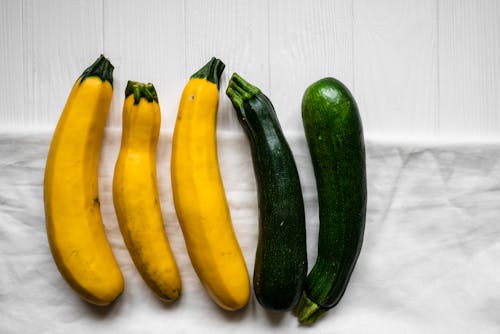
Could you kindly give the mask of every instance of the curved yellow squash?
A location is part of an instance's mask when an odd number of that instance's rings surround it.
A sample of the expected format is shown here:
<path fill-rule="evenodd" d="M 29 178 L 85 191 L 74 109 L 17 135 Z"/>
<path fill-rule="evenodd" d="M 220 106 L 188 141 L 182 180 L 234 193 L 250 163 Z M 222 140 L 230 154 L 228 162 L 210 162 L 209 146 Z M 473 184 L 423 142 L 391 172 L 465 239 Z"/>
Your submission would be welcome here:
<path fill-rule="evenodd" d="M 59 121 L 52 140 L 45 170 L 44 189 L 44 198 L 47 233 L 52 254 L 60 272 L 73 289 L 89 302 L 98 305 L 107 305 L 117 298 L 124 290 L 124 280 L 106 237 L 101 215 L 98 194 L 98 164 L 103 134 L 112 96 L 112 65 L 102 55 L 92 66 L 87 69 L 74 85 Z"/>
<path fill-rule="evenodd" d="M 133 261 L 144 280 L 162 301 L 173 301 L 179 297 L 181 290 L 181 282 L 179 272 L 166 235 L 164 228 L 157 183 L 156 158 L 156 152 L 161 120 L 160 110 L 154 87 L 150 84 L 143 84 L 129 81 L 126 91 L 126 97 L 123 109 L 123 129 L 121 147 L 114 174 L 113 185 L 113 200 L 121 232 Z"/>
<path fill-rule="evenodd" d="M 216 116 L 219 96 L 218 81 L 225 65 L 219 60 L 214 58 L 192 77 L 183 91 L 173 136 L 171 167 L 171 176 L 175 207 L 192 264 L 202 283 L 214 301 L 221 307 L 227 310 L 236 310 L 242 308 L 249 302 L 250 286 L 247 269 L 233 229 L 217 160 L 216 131 Z"/>

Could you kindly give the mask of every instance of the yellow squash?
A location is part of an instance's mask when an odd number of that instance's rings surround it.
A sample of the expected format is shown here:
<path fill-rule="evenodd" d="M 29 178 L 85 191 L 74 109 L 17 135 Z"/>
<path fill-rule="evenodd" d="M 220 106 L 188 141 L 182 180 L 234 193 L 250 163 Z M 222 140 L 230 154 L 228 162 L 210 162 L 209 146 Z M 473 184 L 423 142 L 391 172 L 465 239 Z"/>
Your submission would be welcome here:
<path fill-rule="evenodd" d="M 45 171 L 44 188 L 44 199 L 48 239 L 55 262 L 62 275 L 73 289 L 89 302 L 98 305 L 107 305 L 117 298 L 124 289 L 123 277 L 107 240 L 101 216 L 98 192 L 98 164 L 103 134 L 112 96 L 112 78 L 113 66 L 102 56 L 86 70 L 74 85 L 58 123 L 51 143 Z"/>
<path fill-rule="evenodd" d="M 152 84 L 145 84 L 129 81 L 125 93 L 125 100 L 123 110 L 123 129 L 121 147 L 114 174 L 113 185 L 113 200 L 121 232 L 133 261 L 144 280 L 160 299 L 166 301 L 173 301 L 179 297 L 181 290 L 181 282 L 178 269 L 167 238 L 164 228 L 157 183 L 156 158 L 156 152 L 161 120 L 160 110 L 156 93 Z"/>
<path fill-rule="evenodd" d="M 175 207 L 185 240 L 191 261 L 202 283 L 214 301 L 221 307 L 227 310 L 236 310 L 245 306 L 249 300 L 250 287 L 247 269 L 232 226 L 230 214 L 218 166 L 216 139 L 216 116 L 219 96 L 218 85 L 220 76 L 225 65 L 215 57 L 201 69 L 193 75 L 184 89 L 179 108 L 173 137 L 171 167 L 171 176 Z"/>

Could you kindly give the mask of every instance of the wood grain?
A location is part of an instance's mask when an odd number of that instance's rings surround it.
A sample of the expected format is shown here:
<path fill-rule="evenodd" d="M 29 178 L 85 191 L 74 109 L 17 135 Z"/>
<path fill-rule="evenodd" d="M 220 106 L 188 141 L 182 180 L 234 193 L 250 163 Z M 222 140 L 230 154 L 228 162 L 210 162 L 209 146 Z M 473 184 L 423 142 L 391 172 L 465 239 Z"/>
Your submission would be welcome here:
<path fill-rule="evenodd" d="M 484 139 L 499 138 L 500 132 L 500 2 L 493 0 L 472 1 L 442 0 L 439 4 L 439 67 L 440 87 L 439 133 L 443 136 L 452 136 L 460 138 L 480 138 Z"/>
<path fill-rule="evenodd" d="M 182 2 L 150 0 L 140 2 L 128 0 L 109 0 L 104 2 L 104 52 L 108 55 L 115 66 L 115 79 L 113 100 L 108 126 L 121 128 L 121 119 L 125 88 L 128 80 L 154 83 L 158 94 L 162 116 L 162 128 L 173 129 L 179 101 L 185 79 L 184 20 L 184 10 Z"/>
<path fill-rule="evenodd" d="M 367 136 L 375 135 L 405 137 L 435 136 L 437 132 L 438 97 L 437 92 L 437 13 L 435 0 L 384 0 L 380 1 L 356 0 L 354 4 L 354 25 L 355 93 L 363 120 Z"/>
<path fill-rule="evenodd" d="M 26 116 L 24 112 L 24 91 L 25 83 L 23 63 L 23 42 L 22 19 L 22 1 L 0 0 L 0 44 L 3 50 L 0 54 L 0 73 L 1 77 L 0 84 L 0 101 L 2 101 L 2 107 L 0 107 L 0 125 L 14 126 L 19 127 L 24 123 Z"/>
<path fill-rule="evenodd" d="M 128 79 L 153 82 L 158 90 L 163 118 L 162 127 L 168 131 L 173 129 L 181 92 L 190 75 L 214 55 L 227 63 L 222 82 L 218 125 L 220 131 L 240 131 L 234 112 L 224 92 L 230 75 L 235 71 L 262 89 L 272 100 L 285 132 L 302 132 L 300 105 L 303 92 L 309 84 L 325 76 L 333 76 L 343 81 L 353 92 L 358 101 L 367 137 L 446 139 L 500 139 L 500 3 L 495 0 L 470 1 L 466 0 L 318 0 L 311 3 L 298 0 L 220 0 L 208 2 L 201 0 L 171 1 L 149 0 L 139 3 L 128 0 L 53 0 L 0 0 L 0 43 L 4 51 L 0 56 L 1 87 L 0 124 L 4 129 L 54 128 L 74 80 L 102 52 L 115 64 L 115 92 L 108 126 L 120 127 L 124 88 Z"/>
<path fill-rule="evenodd" d="M 102 0 L 76 1 L 55 0 L 50 2 L 33 0 L 24 0 L 22 25 L 23 33 L 23 61 L 25 89 L 23 93 L 25 97 L 23 115 L 19 118 L 22 122 L 22 126 L 45 126 L 54 128 L 66 101 L 71 87 L 86 67 L 90 65 L 102 52 Z"/>
<path fill-rule="evenodd" d="M 310 2 L 300 1 L 279 0 L 270 2 L 269 14 L 270 18 L 269 34 L 270 38 L 270 89 L 268 93 L 275 107 L 281 123 L 287 124 L 286 131 L 303 131 L 300 110 L 302 96 L 306 88 L 312 83 L 326 76 L 333 76 L 343 81 L 347 86 L 352 86 L 353 80 L 352 1 L 327 0 L 315 1 L 313 6 Z"/>
<path fill-rule="evenodd" d="M 247 0 L 241 1 L 225 0 L 219 1 L 187 0 L 185 4 L 186 20 L 186 39 L 185 43 L 186 53 L 186 65 L 187 73 L 186 80 L 213 56 L 220 58 L 227 66 L 222 76 L 221 91 L 218 114 L 218 130 L 223 131 L 241 131 L 237 119 L 230 101 L 225 94 L 228 81 L 233 72 L 236 72 L 265 91 L 269 86 L 269 71 L 268 52 L 269 48 L 268 31 L 268 0 Z"/>

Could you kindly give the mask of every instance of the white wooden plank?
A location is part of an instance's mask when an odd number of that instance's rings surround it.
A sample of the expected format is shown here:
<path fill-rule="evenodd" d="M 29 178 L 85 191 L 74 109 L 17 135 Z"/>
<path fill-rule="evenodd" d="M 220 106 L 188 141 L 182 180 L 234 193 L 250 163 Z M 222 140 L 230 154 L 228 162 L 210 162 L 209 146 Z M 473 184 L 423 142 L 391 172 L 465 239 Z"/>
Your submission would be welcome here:
<path fill-rule="evenodd" d="M 354 3 L 354 26 L 355 92 L 367 135 L 406 137 L 422 137 L 437 134 L 437 101 L 438 97 L 437 80 L 437 13 L 435 0 L 383 0 L 379 1 L 357 0 Z"/>
<path fill-rule="evenodd" d="M 459 0 L 441 0 L 439 4 L 439 42 L 440 111 L 439 128 L 441 134 L 465 139 L 469 138 L 484 139 L 499 138 L 500 132 L 500 2 L 496 0 L 468 1 Z"/>
<path fill-rule="evenodd" d="M 0 93 L 4 100 L 0 112 L 0 121 L 3 126 L 54 126 L 74 80 L 103 50 L 115 66 L 115 94 L 109 125 L 119 127 L 124 87 L 128 79 L 154 82 L 159 93 L 163 117 L 162 127 L 172 129 L 181 92 L 189 76 L 213 55 L 220 57 L 227 65 L 221 90 L 225 90 L 228 77 L 234 70 L 260 87 L 272 100 L 286 131 L 301 130 L 300 101 L 305 87 L 321 77 L 329 75 L 338 77 L 352 89 L 359 104 L 367 135 L 404 136 L 458 136 L 465 139 L 498 137 L 500 122 L 497 110 L 500 106 L 500 35 L 500 5 L 496 0 L 473 1 L 431 0 L 383 0 L 315 1 L 313 5 L 300 1 L 240 1 L 220 0 L 212 2 L 193 0 L 182 2 L 148 1 L 139 5 L 130 1 L 107 0 L 73 1 L 0 0 L 0 42 L 4 51 L 0 56 L 0 71 L 3 77 Z M 230 102 L 222 91 L 219 118 L 219 129 L 239 130 Z"/>
<path fill-rule="evenodd" d="M 352 1 L 337 0 L 333 1 L 326 0 L 310 2 L 300 1 L 279 0 L 270 2 L 269 14 L 270 18 L 270 65 L 271 81 L 269 95 L 275 107 L 281 123 L 286 124 L 285 132 L 294 131 L 302 131 L 302 125 L 300 109 L 302 97 L 307 86 L 324 77 L 331 76 L 335 77 L 351 87 L 353 74 L 352 63 Z"/>
<path fill-rule="evenodd" d="M 268 52 L 269 48 L 268 31 L 268 18 L 267 14 L 268 0 L 246 0 L 242 1 L 224 0 L 213 1 L 195 0 L 187 0 L 185 3 L 186 23 L 186 67 L 187 71 L 184 85 L 189 76 L 195 72 L 213 56 L 220 58 L 226 65 L 220 88 L 221 92 L 218 115 L 218 131 L 241 131 L 236 116 L 229 100 L 225 94 L 228 80 L 234 71 L 266 92 L 269 86 L 269 69 Z"/>
<path fill-rule="evenodd" d="M 151 0 L 138 2 L 129 0 L 110 0 L 104 2 L 104 53 L 108 55 L 115 66 L 115 76 L 114 93 L 108 126 L 121 128 L 121 119 L 125 88 L 128 80 L 154 83 L 157 92 L 162 113 L 162 128 L 173 129 L 181 92 L 185 83 L 184 17 L 183 3 L 179 1 L 171 1 Z"/>
<path fill-rule="evenodd" d="M 25 95 L 25 114 L 23 118 L 23 126 L 42 126 L 55 127 L 72 85 L 85 68 L 95 61 L 102 52 L 102 0 L 76 1 L 55 0 L 51 1 L 23 0 L 23 63 L 26 86 Z"/>
<path fill-rule="evenodd" d="M 25 84 L 23 73 L 23 69 L 22 52 L 23 48 L 22 39 L 22 2 L 18 1 L 0 0 L 0 44 L 2 48 L 0 55 L 0 71 L 2 78 L 0 81 L 0 107 L 0 127 L 18 126 L 22 124 L 25 116 L 23 91 Z"/>

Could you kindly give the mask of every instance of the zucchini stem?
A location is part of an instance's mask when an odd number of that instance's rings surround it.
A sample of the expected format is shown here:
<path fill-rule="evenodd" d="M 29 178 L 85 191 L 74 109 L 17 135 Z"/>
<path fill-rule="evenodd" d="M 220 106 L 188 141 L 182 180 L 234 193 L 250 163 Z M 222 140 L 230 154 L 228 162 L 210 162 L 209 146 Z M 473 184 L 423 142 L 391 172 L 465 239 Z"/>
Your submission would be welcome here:
<path fill-rule="evenodd" d="M 223 71 L 224 71 L 225 65 L 219 58 L 212 57 L 210 61 L 206 64 L 199 70 L 191 76 L 191 79 L 198 78 L 205 79 L 217 85 L 218 89 L 220 85 L 220 78 Z"/>
<path fill-rule="evenodd" d="M 80 78 L 80 85 L 86 78 L 95 76 L 100 78 L 103 82 L 108 81 L 113 86 L 113 73 L 114 67 L 107 58 L 106 58 L 101 54 L 99 58 L 83 72 Z"/>
<path fill-rule="evenodd" d="M 299 301 L 295 310 L 295 314 L 297 315 L 298 319 L 301 324 L 310 325 L 314 324 L 318 318 L 328 310 L 328 309 L 321 306 L 317 304 L 308 298 L 304 291 Z"/>
<path fill-rule="evenodd" d="M 159 103 L 158 100 L 157 93 L 153 84 L 149 83 L 146 84 L 134 81 L 129 80 L 126 87 L 125 92 L 125 98 L 133 94 L 134 96 L 134 104 L 138 104 L 141 98 L 145 98 L 149 102 L 155 102 Z"/>
<path fill-rule="evenodd" d="M 259 93 L 260 93 L 260 89 L 252 85 L 236 73 L 233 74 L 228 84 L 228 89 L 227 87 L 226 93 L 236 108 L 240 108 L 243 106 L 244 102 L 250 99 Z"/>

